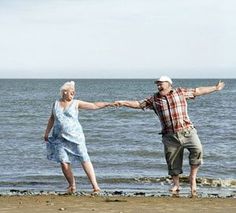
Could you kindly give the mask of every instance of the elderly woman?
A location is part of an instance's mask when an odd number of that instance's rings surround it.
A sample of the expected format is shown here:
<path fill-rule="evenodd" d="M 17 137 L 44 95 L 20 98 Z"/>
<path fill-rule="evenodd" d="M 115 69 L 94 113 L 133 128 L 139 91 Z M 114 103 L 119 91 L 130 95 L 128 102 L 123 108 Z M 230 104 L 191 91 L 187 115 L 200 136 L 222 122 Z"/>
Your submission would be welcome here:
<path fill-rule="evenodd" d="M 99 109 L 110 106 L 113 106 L 113 104 L 106 102 L 96 102 L 92 103 L 74 99 L 75 91 L 75 83 L 72 81 L 65 83 L 60 89 L 61 99 L 56 101 L 53 105 L 52 113 L 48 121 L 47 127 L 45 133 L 44 138 L 47 143 L 47 159 L 55 161 L 61 164 L 62 171 L 65 177 L 69 184 L 67 191 L 68 195 L 76 192 L 76 185 L 74 176 L 71 167 L 72 162 L 80 161 L 84 170 L 92 185 L 93 189 L 93 193 L 98 193 L 100 189 L 97 183 L 95 174 L 94 169 L 87 151 L 84 134 L 81 126 L 78 119 L 78 115 L 79 109 L 90 109 L 92 110 Z M 53 127 L 52 135 L 53 136 L 49 137 L 49 133 Z"/>

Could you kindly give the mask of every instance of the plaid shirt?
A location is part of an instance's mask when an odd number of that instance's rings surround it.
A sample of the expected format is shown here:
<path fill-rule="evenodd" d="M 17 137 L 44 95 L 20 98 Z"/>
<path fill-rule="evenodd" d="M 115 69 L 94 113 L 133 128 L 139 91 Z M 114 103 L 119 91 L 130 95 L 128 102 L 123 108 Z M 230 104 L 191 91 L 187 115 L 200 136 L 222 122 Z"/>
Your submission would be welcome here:
<path fill-rule="evenodd" d="M 193 127 L 193 125 L 189 118 L 187 111 L 187 99 L 193 99 L 196 97 L 193 95 L 196 89 L 178 88 L 177 88 L 172 90 L 171 91 L 168 95 L 162 96 L 158 93 L 156 93 L 152 96 L 140 102 L 142 108 L 145 109 L 151 109 L 155 111 L 155 112 L 158 116 L 161 122 L 162 128 L 162 132 L 163 134 L 168 133 L 174 133 L 188 128 Z"/>

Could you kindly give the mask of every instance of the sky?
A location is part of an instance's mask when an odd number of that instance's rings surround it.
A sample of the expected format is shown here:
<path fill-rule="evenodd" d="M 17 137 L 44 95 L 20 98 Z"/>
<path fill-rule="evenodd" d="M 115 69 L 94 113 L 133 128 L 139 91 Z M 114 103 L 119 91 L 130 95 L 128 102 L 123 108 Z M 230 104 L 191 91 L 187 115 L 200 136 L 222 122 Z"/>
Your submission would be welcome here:
<path fill-rule="evenodd" d="M 93 0 L 0 0 L 0 78 L 127 78 L 156 78 L 162 75 L 168 75 L 173 78 L 236 78 L 236 58 L 236 0 L 230 0 Z"/>

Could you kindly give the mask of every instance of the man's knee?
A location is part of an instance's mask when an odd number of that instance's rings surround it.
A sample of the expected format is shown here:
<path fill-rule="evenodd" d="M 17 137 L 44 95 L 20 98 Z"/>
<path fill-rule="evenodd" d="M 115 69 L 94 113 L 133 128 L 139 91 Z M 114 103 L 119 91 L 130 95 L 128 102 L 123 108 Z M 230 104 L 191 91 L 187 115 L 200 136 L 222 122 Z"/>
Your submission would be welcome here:
<path fill-rule="evenodd" d="M 197 165 L 195 166 L 199 165 L 198 166 L 202 164 L 202 152 L 203 151 L 200 150 L 192 152 L 189 156 L 189 159 L 190 165 Z"/>

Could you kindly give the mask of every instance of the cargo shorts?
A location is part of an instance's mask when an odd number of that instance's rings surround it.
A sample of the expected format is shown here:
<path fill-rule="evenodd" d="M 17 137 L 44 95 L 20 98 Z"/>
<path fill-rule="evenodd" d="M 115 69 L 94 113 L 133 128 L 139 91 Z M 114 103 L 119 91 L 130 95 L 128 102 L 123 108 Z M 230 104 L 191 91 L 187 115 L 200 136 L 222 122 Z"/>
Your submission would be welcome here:
<path fill-rule="evenodd" d="M 184 149 L 187 149 L 189 152 L 189 164 L 198 166 L 202 164 L 203 149 L 202 148 L 201 142 L 197 134 L 197 130 L 195 128 L 191 128 L 189 129 L 180 131 L 175 133 L 171 133 L 163 134 L 162 139 L 163 145 L 164 143 L 164 148 L 165 156 L 168 167 L 168 174 L 172 176 L 175 176 L 180 174 L 183 173 L 182 167 L 183 165 L 183 161 Z"/>

